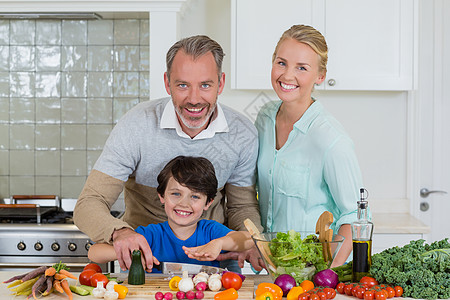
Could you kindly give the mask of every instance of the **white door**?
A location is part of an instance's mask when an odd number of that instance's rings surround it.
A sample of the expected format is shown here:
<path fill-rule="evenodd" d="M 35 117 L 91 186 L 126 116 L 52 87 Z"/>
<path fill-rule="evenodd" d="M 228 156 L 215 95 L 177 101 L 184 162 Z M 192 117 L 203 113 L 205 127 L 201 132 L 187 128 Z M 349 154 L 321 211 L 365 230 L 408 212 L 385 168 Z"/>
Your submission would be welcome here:
<path fill-rule="evenodd" d="M 417 124 L 416 146 L 418 150 L 416 175 L 412 185 L 412 213 L 431 228 L 431 233 L 425 236 L 429 243 L 450 236 L 450 102 L 450 19 L 446 16 L 450 15 L 450 1 L 440 0 L 434 1 L 421 1 L 420 13 L 421 23 L 419 45 L 419 87 L 415 104 L 416 113 L 412 115 Z M 426 197 L 419 192 L 423 187 L 433 192 Z"/>

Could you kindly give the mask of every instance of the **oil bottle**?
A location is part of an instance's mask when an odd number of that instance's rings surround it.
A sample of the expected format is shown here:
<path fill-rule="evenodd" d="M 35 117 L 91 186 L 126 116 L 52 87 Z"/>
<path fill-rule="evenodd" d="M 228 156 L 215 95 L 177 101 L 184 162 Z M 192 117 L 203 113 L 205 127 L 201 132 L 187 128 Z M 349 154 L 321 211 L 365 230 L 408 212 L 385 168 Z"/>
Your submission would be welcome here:
<path fill-rule="evenodd" d="M 365 195 L 366 190 L 362 187 L 360 190 L 360 201 L 357 202 L 358 209 L 357 216 L 357 221 L 351 223 L 353 244 L 353 263 L 352 282 L 359 282 L 362 277 L 368 275 L 371 264 L 372 243 L 373 223 L 368 220 L 368 203 L 367 198 Z"/>

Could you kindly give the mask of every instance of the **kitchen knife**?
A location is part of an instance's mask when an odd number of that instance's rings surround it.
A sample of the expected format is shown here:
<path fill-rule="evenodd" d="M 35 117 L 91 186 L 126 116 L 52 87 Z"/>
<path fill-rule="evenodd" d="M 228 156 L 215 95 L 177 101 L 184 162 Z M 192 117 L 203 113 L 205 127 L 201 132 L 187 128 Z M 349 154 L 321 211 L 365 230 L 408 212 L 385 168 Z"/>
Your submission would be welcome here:
<path fill-rule="evenodd" d="M 164 274 L 181 274 L 185 271 L 188 271 L 188 274 L 197 274 L 201 272 L 204 272 L 210 275 L 212 274 L 221 273 L 225 270 L 224 269 L 216 267 L 203 265 L 183 263 L 165 262 L 160 262 L 160 266 L 155 264 L 152 266 Z"/>

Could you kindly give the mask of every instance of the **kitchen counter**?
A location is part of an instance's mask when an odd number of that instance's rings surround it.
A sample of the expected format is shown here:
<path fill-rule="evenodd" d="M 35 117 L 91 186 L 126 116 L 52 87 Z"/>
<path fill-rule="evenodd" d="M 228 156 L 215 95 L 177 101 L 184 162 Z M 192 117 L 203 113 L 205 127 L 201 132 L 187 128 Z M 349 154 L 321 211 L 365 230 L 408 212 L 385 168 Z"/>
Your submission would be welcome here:
<path fill-rule="evenodd" d="M 0 299 L 4 300 L 8 299 L 15 300 L 27 299 L 25 296 L 14 296 L 10 294 L 9 289 L 6 288 L 7 284 L 0 283 L 0 295 Z M 273 282 L 268 275 L 249 275 L 246 277 L 253 279 L 256 287 L 259 283 L 264 282 Z M 57 292 L 54 292 L 48 296 L 44 297 L 40 297 L 40 299 L 51 300 L 61 300 L 68 299 L 67 294 L 61 294 Z M 18 274 L 17 272 L 4 271 L 0 273 L 0 282 L 2 282 Z M 88 296 L 81 296 L 74 293 L 72 298 L 75 300 L 91 300 L 98 299 L 90 295 Z M 338 293 L 334 299 L 339 300 L 357 300 L 357 298 L 344 295 Z M 140 297 L 130 296 L 125 299 L 134 299 L 138 300 L 151 299 L 155 298 L 152 296 Z M 117 277 L 120 279 L 127 275 L 121 274 L 113 274 L 112 273 L 113 277 Z M 69 279 L 70 284 L 75 284 L 75 280 Z M 75 275 L 79 275 L 79 273 L 74 273 Z M 398 298 L 401 299 L 409 299 L 407 298 Z"/>
<path fill-rule="evenodd" d="M 396 233 L 401 234 L 425 234 L 430 232 L 430 227 L 426 225 L 422 222 L 413 216 L 407 213 L 372 213 L 372 221 L 374 224 L 374 234 L 394 234 Z"/>

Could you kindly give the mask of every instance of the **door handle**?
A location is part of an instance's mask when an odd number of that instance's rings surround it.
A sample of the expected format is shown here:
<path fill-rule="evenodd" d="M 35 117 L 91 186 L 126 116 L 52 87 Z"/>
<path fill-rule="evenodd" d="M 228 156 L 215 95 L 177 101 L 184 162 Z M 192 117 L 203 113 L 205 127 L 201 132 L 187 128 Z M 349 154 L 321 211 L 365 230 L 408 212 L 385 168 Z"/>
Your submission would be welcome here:
<path fill-rule="evenodd" d="M 420 196 L 423 198 L 427 198 L 430 194 L 434 193 L 438 193 L 447 194 L 447 192 L 446 191 L 436 190 L 431 190 L 431 191 L 426 188 L 422 188 L 420 191 Z"/>

